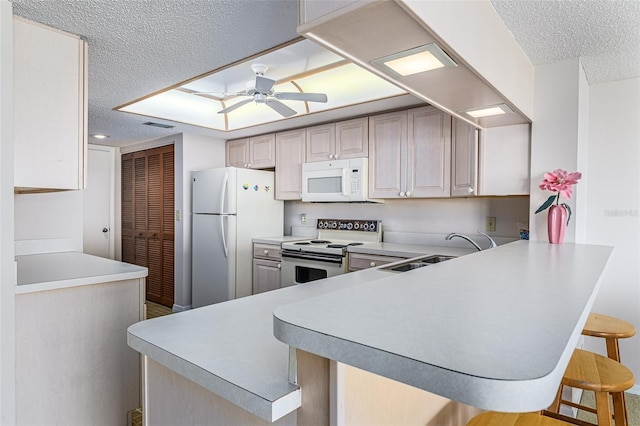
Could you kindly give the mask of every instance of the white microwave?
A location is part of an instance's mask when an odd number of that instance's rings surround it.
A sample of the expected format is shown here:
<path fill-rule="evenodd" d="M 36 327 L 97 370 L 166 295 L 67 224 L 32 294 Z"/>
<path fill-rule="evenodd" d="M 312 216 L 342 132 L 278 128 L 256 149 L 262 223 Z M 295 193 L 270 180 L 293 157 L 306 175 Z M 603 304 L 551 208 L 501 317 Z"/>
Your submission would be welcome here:
<path fill-rule="evenodd" d="M 368 158 L 354 158 L 320 162 L 302 163 L 302 201 L 311 202 L 384 202 L 384 200 L 368 199 Z"/>

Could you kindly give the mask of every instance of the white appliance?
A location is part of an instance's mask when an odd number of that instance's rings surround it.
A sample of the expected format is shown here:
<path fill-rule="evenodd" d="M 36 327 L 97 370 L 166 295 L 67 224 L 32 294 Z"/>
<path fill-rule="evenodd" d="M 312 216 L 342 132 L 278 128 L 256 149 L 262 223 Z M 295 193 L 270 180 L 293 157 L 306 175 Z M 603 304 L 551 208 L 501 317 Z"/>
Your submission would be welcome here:
<path fill-rule="evenodd" d="M 196 171 L 192 174 L 192 307 L 196 308 L 237 298 L 252 295 L 252 238 L 259 237 L 277 236 L 283 234 L 283 202 L 274 199 L 274 172 L 228 167 Z"/>
<path fill-rule="evenodd" d="M 317 223 L 318 238 L 313 240 L 285 242 L 281 244 L 281 287 L 305 283 L 342 274 L 348 272 L 348 253 L 346 249 L 350 246 L 382 242 L 382 223 L 377 220 L 353 220 L 319 219 Z"/>
<path fill-rule="evenodd" d="M 368 158 L 356 158 L 354 159 L 335 160 L 322 162 L 302 163 L 302 201 L 314 202 L 384 202 L 384 200 L 368 199 Z"/>

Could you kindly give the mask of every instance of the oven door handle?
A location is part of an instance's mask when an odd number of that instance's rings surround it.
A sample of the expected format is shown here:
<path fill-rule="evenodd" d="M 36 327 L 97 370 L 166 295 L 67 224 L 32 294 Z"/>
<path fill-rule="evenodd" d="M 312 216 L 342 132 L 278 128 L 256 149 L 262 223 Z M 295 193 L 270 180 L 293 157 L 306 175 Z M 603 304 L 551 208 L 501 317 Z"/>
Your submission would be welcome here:
<path fill-rule="evenodd" d="M 324 256 L 320 254 L 304 253 L 294 253 L 282 251 L 281 254 L 282 258 L 292 258 L 306 260 L 315 261 L 319 261 L 339 264 L 343 263 L 344 258 L 341 256 Z"/>

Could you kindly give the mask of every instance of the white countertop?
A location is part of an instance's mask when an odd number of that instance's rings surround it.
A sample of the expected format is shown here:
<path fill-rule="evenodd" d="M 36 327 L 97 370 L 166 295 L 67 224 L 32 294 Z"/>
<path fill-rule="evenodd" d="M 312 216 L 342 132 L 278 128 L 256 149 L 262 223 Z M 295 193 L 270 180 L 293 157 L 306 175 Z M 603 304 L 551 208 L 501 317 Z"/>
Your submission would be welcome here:
<path fill-rule="evenodd" d="M 463 248 L 447 246 L 423 245 L 381 242 L 379 243 L 368 243 L 357 246 L 349 246 L 346 250 L 350 253 L 355 253 L 390 256 L 409 258 L 415 257 L 423 254 L 428 255 L 433 255 L 437 254 L 455 256 L 461 256 L 477 252 L 475 248 Z"/>
<path fill-rule="evenodd" d="M 374 269 L 369 269 L 264 293 L 137 323 L 128 329 L 129 346 L 249 412 L 269 421 L 276 420 L 300 407 L 300 389 L 288 382 L 288 344 L 464 402 L 490 409 L 518 410 L 524 406 L 532 410 L 546 407 L 553 397 L 566 363 L 595 297 L 599 278 L 611 252 L 611 247 L 563 244 L 533 243 L 521 241 L 401 274 Z M 437 249 L 423 254 L 444 254 Z"/>
<path fill-rule="evenodd" d="M 551 403 L 599 288 L 600 278 L 612 251 L 612 247 L 568 244 L 559 245 L 521 241 L 401 274 L 387 273 L 389 277 L 283 306 L 274 310 L 274 331 L 277 338 L 292 346 L 409 384 L 463 403 L 491 410 L 506 411 L 533 411 L 545 408 Z"/>
<path fill-rule="evenodd" d="M 39 291 L 50 290 L 115 281 L 146 277 L 148 273 L 147 268 L 77 252 L 61 252 L 57 253 L 51 253 L 16 256 L 17 270 L 17 281 L 16 294 L 21 294 Z"/>
<path fill-rule="evenodd" d="M 293 241 L 308 240 L 310 237 L 298 236 L 275 236 L 271 237 L 265 237 L 253 238 L 251 242 L 255 243 L 270 244 L 279 245 L 283 242 Z"/>

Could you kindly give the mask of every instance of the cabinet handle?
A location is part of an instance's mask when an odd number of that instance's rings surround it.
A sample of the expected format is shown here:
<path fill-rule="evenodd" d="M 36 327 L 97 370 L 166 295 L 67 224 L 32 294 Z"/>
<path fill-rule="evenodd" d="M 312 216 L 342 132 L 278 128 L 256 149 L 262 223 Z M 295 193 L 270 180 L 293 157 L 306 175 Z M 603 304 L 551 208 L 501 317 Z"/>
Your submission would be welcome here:
<path fill-rule="evenodd" d="M 248 163 L 247 168 L 251 168 L 251 164 L 249 164 Z"/>
<path fill-rule="evenodd" d="M 265 254 L 263 255 L 268 255 L 269 253 L 269 251 L 265 249 L 263 253 Z"/>
<path fill-rule="evenodd" d="M 277 265 L 278 270 L 279 269 L 281 269 L 281 265 L 279 262 Z"/>
<path fill-rule="evenodd" d="M 399 195 L 401 197 L 405 197 L 405 193 L 404 192 L 400 192 Z"/>
<path fill-rule="evenodd" d="M 373 262 L 370 262 L 369 266 L 371 267 L 375 267 L 376 265 L 376 263 L 372 261 Z"/>
<path fill-rule="evenodd" d="M 407 191 L 406 193 L 406 197 L 410 197 L 411 196 L 411 192 Z"/>
<path fill-rule="evenodd" d="M 469 194 L 470 192 L 470 194 L 474 192 L 474 189 L 472 188 L 467 188 L 469 189 L 467 190 Z"/>
<path fill-rule="evenodd" d="M 336 154 L 332 157 L 335 159 L 338 159 L 338 154 Z"/>
<path fill-rule="evenodd" d="M 328 159 L 332 159 L 335 157 L 331 154 L 330 153 L 328 157 L 330 158 Z"/>

